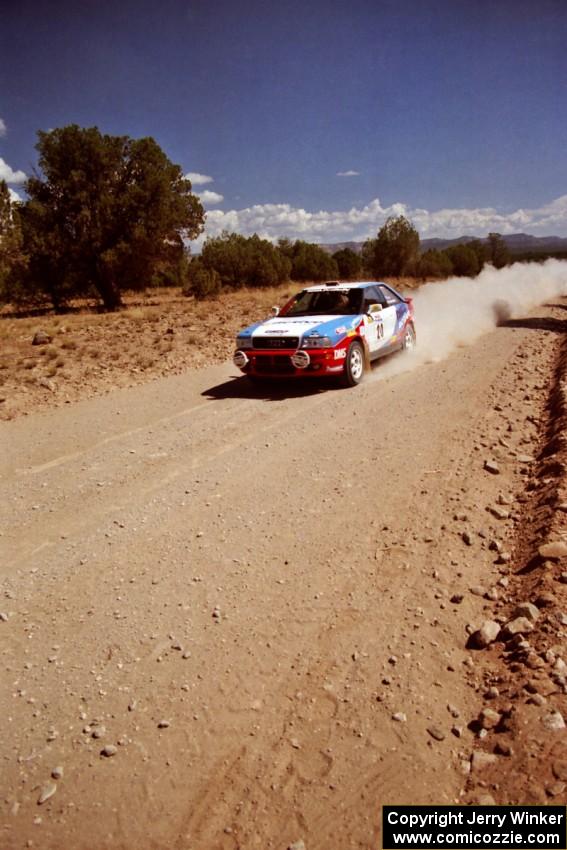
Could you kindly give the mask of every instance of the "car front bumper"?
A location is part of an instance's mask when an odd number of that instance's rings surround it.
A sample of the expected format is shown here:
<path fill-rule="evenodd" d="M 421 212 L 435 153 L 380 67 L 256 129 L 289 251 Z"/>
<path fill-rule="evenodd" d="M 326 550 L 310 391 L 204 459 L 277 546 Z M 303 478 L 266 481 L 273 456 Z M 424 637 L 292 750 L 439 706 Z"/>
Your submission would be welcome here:
<path fill-rule="evenodd" d="M 322 349 L 277 351 L 261 350 L 237 350 L 232 358 L 234 363 L 245 375 L 273 377 L 313 377 L 340 374 L 344 369 L 346 350 L 330 348 Z"/>

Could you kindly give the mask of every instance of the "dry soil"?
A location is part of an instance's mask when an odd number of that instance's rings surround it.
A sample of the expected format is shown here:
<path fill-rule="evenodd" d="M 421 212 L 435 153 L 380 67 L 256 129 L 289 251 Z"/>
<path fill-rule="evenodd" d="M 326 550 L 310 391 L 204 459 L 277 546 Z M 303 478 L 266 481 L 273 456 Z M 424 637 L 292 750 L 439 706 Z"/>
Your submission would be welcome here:
<path fill-rule="evenodd" d="M 169 377 L 2 423 L 2 597 L 0 601 L 2 649 L 0 846 L 110 850 L 219 850 L 284 849 L 302 840 L 308 850 L 379 847 L 381 806 L 388 803 L 565 802 L 567 776 L 566 715 L 567 558 L 541 556 L 540 545 L 566 540 L 565 443 L 566 301 L 558 301 L 453 353 L 448 359 L 381 380 L 380 366 L 354 391 L 313 384 L 254 389 L 227 364 Z M 536 604 L 535 623 L 510 642 L 499 637 L 485 649 L 472 649 L 470 638 L 486 619 L 506 625 L 522 602 Z"/>

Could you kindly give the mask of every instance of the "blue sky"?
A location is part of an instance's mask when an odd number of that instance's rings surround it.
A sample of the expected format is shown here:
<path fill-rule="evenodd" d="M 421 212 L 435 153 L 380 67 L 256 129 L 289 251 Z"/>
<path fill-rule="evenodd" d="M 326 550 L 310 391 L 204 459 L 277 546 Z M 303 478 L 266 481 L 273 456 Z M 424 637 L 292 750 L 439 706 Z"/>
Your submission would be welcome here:
<path fill-rule="evenodd" d="M 389 214 L 404 213 L 413 220 L 422 236 L 484 235 L 491 230 L 567 236 L 567 7 L 565 0 L 324 0 L 271 2 L 224 0 L 114 0 L 5 0 L 0 13 L 0 174 L 19 195 L 36 162 L 36 132 L 73 123 L 133 137 L 153 135 L 169 157 L 191 175 L 207 210 L 207 234 L 214 235 L 225 229 L 326 242 L 373 236 Z"/>

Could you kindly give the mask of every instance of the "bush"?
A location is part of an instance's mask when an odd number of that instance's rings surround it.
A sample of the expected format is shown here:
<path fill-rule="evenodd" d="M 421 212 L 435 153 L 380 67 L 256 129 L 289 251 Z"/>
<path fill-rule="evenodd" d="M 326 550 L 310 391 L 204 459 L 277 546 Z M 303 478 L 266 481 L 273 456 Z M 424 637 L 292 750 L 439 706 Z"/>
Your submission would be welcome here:
<path fill-rule="evenodd" d="M 207 268 L 200 259 L 193 259 L 187 271 L 187 282 L 182 290 L 184 295 L 188 296 L 192 295 L 198 299 L 202 299 L 215 296 L 222 290 L 222 284 L 220 276 L 216 270 Z"/>
<path fill-rule="evenodd" d="M 453 265 L 447 253 L 432 249 L 424 253 L 421 257 L 417 265 L 417 272 L 420 277 L 425 278 L 447 278 L 453 273 Z"/>
<path fill-rule="evenodd" d="M 480 271 L 482 267 L 482 263 L 474 249 L 467 244 L 460 244 L 446 249 L 446 253 L 450 260 L 453 266 L 453 272 L 456 276 L 475 277 Z"/>
<path fill-rule="evenodd" d="M 355 280 L 360 278 L 362 271 L 362 260 L 361 256 L 351 249 L 346 248 L 341 250 L 336 251 L 332 256 L 336 263 L 338 268 L 338 275 L 341 280 Z"/>
<path fill-rule="evenodd" d="M 201 261 L 206 268 L 214 270 L 219 274 L 223 286 L 234 288 L 245 286 L 271 286 L 288 280 L 291 266 L 290 262 L 274 245 L 254 234 L 251 238 L 234 233 L 225 232 L 219 237 L 206 239 L 201 256 Z"/>
<path fill-rule="evenodd" d="M 337 262 L 318 245 L 297 240 L 292 247 L 292 262 L 291 275 L 293 280 L 300 281 L 320 281 L 337 278 L 339 273 Z"/>

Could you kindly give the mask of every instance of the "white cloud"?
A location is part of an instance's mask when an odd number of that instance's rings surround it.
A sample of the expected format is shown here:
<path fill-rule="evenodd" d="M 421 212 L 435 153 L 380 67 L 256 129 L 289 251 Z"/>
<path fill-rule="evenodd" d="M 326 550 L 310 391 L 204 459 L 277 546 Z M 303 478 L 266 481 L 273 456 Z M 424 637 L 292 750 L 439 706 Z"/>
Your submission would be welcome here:
<path fill-rule="evenodd" d="M 7 133 L 7 128 L 5 123 L 3 119 L 0 118 L 0 137 L 4 137 Z"/>
<path fill-rule="evenodd" d="M 204 185 L 215 181 L 211 176 L 190 172 L 184 175 L 185 179 L 190 180 L 193 186 L 200 185 Z"/>
<path fill-rule="evenodd" d="M 0 156 L 0 180 L 4 180 L 7 183 L 21 183 L 25 182 L 27 178 L 25 173 L 22 171 L 14 171 Z"/>
<path fill-rule="evenodd" d="M 342 177 L 347 177 L 360 176 L 360 172 L 353 170 L 349 170 L 347 171 L 341 172 L 337 172 L 337 176 Z"/>
<path fill-rule="evenodd" d="M 205 236 L 218 236 L 224 230 L 240 233 L 247 236 L 256 233 L 260 236 L 274 241 L 281 237 L 317 242 L 361 241 L 374 236 L 389 216 L 403 215 L 412 221 L 423 239 L 434 237 L 452 238 L 464 235 L 485 236 L 491 231 L 503 233 L 528 232 L 534 235 L 550 235 L 567 236 L 567 194 L 541 207 L 532 209 L 521 208 L 507 213 L 493 208 L 429 210 L 411 207 L 400 202 L 384 207 L 378 198 L 361 208 L 354 207 L 345 211 L 309 211 L 286 204 L 261 204 L 238 210 L 213 210 L 208 212 Z"/>
<path fill-rule="evenodd" d="M 221 203 L 224 199 L 223 195 L 213 191 L 206 190 L 198 194 L 200 199 L 204 204 L 216 204 Z"/>
<path fill-rule="evenodd" d="M 24 200 L 23 199 L 19 194 L 9 187 L 8 186 L 8 191 L 12 202 L 21 202 Z"/>

